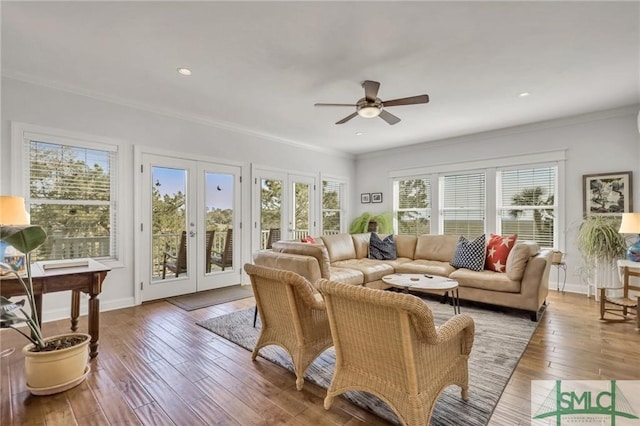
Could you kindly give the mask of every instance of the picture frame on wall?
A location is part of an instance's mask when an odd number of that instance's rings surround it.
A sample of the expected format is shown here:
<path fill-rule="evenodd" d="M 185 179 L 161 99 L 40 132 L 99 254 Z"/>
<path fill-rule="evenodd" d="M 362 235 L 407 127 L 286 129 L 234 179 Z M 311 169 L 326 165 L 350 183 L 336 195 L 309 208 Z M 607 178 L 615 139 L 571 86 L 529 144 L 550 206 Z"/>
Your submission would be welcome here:
<path fill-rule="evenodd" d="M 366 203 L 370 203 L 371 201 L 371 194 L 369 193 L 361 193 L 361 203 L 365 204 Z"/>
<path fill-rule="evenodd" d="M 371 199 L 372 203 L 382 203 L 382 193 L 380 192 L 378 193 L 372 193 L 371 195 Z"/>
<path fill-rule="evenodd" d="M 632 171 L 619 172 L 583 175 L 583 210 L 585 216 L 592 215 L 607 215 L 611 216 L 620 215 L 624 213 L 632 212 L 633 201 L 632 198 Z"/>

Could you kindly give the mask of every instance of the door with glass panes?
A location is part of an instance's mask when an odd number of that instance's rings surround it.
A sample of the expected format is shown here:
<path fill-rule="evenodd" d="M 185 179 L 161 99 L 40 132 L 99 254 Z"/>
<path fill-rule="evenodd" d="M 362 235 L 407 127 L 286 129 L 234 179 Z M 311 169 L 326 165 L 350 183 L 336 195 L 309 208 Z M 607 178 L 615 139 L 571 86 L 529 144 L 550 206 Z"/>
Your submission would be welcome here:
<path fill-rule="evenodd" d="M 239 250 L 240 187 L 239 183 L 240 167 L 144 153 L 142 154 L 141 181 L 141 236 L 138 253 L 142 268 L 142 300 L 151 300 L 206 290 L 240 283 Z"/>
<path fill-rule="evenodd" d="M 273 242 L 281 240 L 299 240 L 310 235 L 316 235 L 316 220 L 314 216 L 316 193 L 315 177 L 310 175 L 290 174 L 270 170 L 254 169 L 254 195 L 253 230 L 253 244 L 256 250 L 270 249 Z"/>

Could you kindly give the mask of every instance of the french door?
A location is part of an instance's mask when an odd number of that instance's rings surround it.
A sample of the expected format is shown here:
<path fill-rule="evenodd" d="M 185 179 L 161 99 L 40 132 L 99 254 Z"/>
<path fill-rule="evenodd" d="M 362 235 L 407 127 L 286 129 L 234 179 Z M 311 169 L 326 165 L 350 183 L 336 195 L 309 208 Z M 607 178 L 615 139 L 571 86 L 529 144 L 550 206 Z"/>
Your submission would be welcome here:
<path fill-rule="evenodd" d="M 293 174 L 257 168 L 253 168 L 253 182 L 254 186 L 253 195 L 253 243 L 254 251 L 270 248 L 271 240 L 298 240 L 309 235 L 316 235 L 316 220 L 314 215 L 316 198 L 316 178 L 311 175 Z"/>
<path fill-rule="evenodd" d="M 141 237 L 138 246 L 143 301 L 191 293 L 240 283 L 239 255 L 240 251 L 240 167 L 146 153 L 141 154 L 140 204 L 140 227 Z"/>

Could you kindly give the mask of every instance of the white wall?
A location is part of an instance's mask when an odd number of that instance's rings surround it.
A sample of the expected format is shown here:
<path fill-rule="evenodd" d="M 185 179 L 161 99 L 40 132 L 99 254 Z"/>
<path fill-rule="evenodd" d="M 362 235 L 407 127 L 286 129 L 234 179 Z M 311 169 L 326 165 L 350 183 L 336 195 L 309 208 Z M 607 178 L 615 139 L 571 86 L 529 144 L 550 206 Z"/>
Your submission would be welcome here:
<path fill-rule="evenodd" d="M 356 161 L 355 195 L 364 192 L 383 192 L 383 204 L 364 204 L 354 203 L 356 215 L 366 211 L 377 213 L 393 210 L 389 172 L 407 169 L 472 161 L 482 168 L 482 160 L 508 156 L 517 156 L 548 151 L 566 150 L 565 177 L 565 223 L 561 225 L 566 235 L 564 246 L 566 250 L 568 271 L 567 288 L 576 291 L 586 291 L 579 278 L 580 255 L 575 243 L 576 233 L 583 214 L 582 188 L 582 175 L 599 173 L 633 171 L 633 211 L 640 211 L 640 135 L 638 127 L 638 106 L 623 108 L 456 138 L 415 145 L 400 149 L 375 152 L 359 156 Z M 555 289 L 556 273 L 552 270 L 550 287 Z"/>
<path fill-rule="evenodd" d="M 286 171 L 329 175 L 335 177 L 343 177 L 353 181 L 354 171 L 354 162 L 352 157 L 311 150 L 243 133 L 231 131 L 129 107 L 118 104 L 3 77 L 1 86 L 2 106 L 0 172 L 0 193 L 7 194 L 12 191 L 11 136 L 11 121 L 20 122 L 119 140 L 123 142 L 125 157 L 121 168 L 123 180 L 132 184 L 125 185 L 124 204 L 121 209 L 121 224 L 132 236 L 134 229 L 134 178 L 133 149 L 134 145 L 150 147 L 191 155 L 197 154 L 212 159 L 227 160 L 243 163 L 246 171 L 250 170 L 250 164 L 279 168 Z M 104 284 L 101 299 L 101 311 L 132 305 L 134 296 L 134 254 L 133 238 L 125 238 L 125 267 L 111 270 Z M 62 294 L 46 295 L 44 302 L 44 319 L 69 317 L 70 295 Z M 242 264 L 250 260 L 250 236 L 248 232 L 243 234 Z M 243 194 L 243 222 L 250 218 L 250 196 Z M 349 187 L 348 199 L 352 199 L 352 192 Z M 247 174 L 245 181 L 250 181 Z"/>

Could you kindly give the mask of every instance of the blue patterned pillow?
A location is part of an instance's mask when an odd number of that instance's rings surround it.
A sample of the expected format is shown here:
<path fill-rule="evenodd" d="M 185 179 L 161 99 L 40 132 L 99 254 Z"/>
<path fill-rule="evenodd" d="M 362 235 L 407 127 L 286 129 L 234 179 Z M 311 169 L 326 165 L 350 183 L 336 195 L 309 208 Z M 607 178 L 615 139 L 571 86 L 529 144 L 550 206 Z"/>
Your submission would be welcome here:
<path fill-rule="evenodd" d="M 461 235 L 457 244 L 453 259 L 450 264 L 454 267 L 459 268 L 464 268 L 476 271 L 480 271 L 484 269 L 484 265 L 486 253 L 485 240 L 485 236 L 484 234 L 471 241 Z"/>
<path fill-rule="evenodd" d="M 397 258 L 396 249 L 395 243 L 392 235 L 390 235 L 381 240 L 379 236 L 374 232 L 370 235 L 369 250 L 369 259 L 388 260 L 394 260 Z"/>

